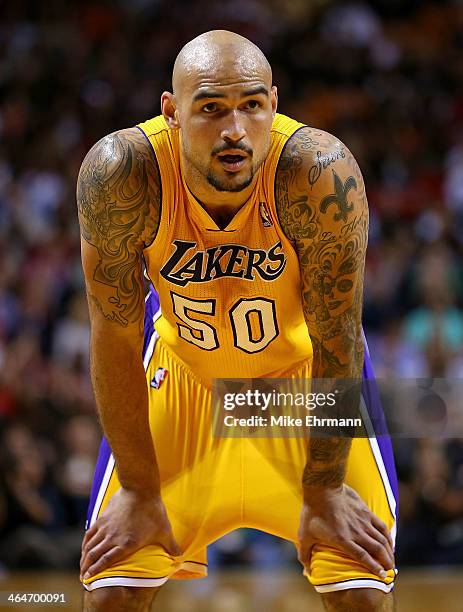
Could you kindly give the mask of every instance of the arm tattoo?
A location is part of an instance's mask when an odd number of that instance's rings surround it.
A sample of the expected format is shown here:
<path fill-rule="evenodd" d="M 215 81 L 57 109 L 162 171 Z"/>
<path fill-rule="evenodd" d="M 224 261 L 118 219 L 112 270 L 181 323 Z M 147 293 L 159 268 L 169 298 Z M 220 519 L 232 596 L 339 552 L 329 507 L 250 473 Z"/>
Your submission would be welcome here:
<path fill-rule="evenodd" d="M 124 327 L 139 320 L 143 307 L 144 290 L 142 277 L 141 257 L 143 249 L 151 243 L 155 236 L 159 220 L 160 204 L 160 179 L 157 164 L 145 138 L 137 128 L 114 133 L 100 140 L 88 153 L 81 167 L 77 187 L 77 204 L 82 238 L 98 250 L 98 260 L 92 271 L 93 284 L 92 289 L 88 288 L 88 296 L 106 319 L 115 322 Z"/>
<path fill-rule="evenodd" d="M 310 486 L 316 485 L 327 486 L 338 486 L 343 482 L 345 473 L 345 464 L 347 460 L 350 448 L 350 440 L 346 438 L 312 438 L 309 444 L 309 459 L 303 474 L 303 486 Z"/>
<path fill-rule="evenodd" d="M 341 180 L 333 169 L 334 184 L 335 186 L 335 193 L 327 196 L 320 202 L 320 210 L 324 213 L 331 204 L 335 204 L 339 210 L 335 214 L 334 219 L 337 221 L 342 220 L 347 222 L 348 213 L 353 210 L 353 205 L 348 203 L 347 196 L 349 189 L 357 189 L 357 184 L 354 177 L 350 176 L 348 178 L 343 184 Z"/>
<path fill-rule="evenodd" d="M 363 362 L 363 343 L 361 325 L 364 263 L 368 231 L 368 213 L 362 176 L 352 155 L 333 136 L 307 127 L 295 133 L 288 142 L 279 163 L 275 181 L 277 208 L 282 228 L 293 244 L 300 261 L 302 304 L 313 347 L 312 378 L 360 378 Z M 307 464 L 303 477 L 304 485 L 336 486 L 343 483 L 351 440 L 347 438 L 312 438 L 309 443 Z"/>
<path fill-rule="evenodd" d="M 329 154 L 323 154 L 319 149 L 316 154 L 316 159 L 314 163 L 311 167 L 308 174 L 309 183 L 312 188 L 320 177 L 322 173 L 322 170 L 327 168 L 330 164 L 335 162 L 338 159 L 345 158 L 345 153 L 342 147 L 339 147 L 339 149 L 328 153 Z"/>

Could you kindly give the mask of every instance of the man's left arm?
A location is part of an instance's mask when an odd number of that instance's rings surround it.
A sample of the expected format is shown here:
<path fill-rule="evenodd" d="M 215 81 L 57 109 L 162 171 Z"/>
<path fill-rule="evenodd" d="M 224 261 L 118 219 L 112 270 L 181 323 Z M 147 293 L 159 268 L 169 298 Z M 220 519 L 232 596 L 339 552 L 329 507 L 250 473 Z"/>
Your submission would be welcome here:
<path fill-rule="evenodd" d="M 338 140 L 329 134 L 306 127 L 296 132 L 287 144 L 279 163 L 276 179 L 277 207 L 281 225 L 297 252 L 300 266 L 303 310 L 313 347 L 312 378 L 320 378 L 360 380 L 364 358 L 361 320 L 365 255 L 368 237 L 368 208 L 362 175 L 352 153 Z M 304 501 L 299 535 L 301 562 L 309 564 L 312 546 L 319 541 L 339 548 L 368 567 L 373 573 L 383 576 L 394 564 L 391 539 L 386 527 L 370 510 L 355 492 L 344 484 L 351 441 L 348 437 L 313 437 L 309 440 L 307 464 L 302 479 Z"/>

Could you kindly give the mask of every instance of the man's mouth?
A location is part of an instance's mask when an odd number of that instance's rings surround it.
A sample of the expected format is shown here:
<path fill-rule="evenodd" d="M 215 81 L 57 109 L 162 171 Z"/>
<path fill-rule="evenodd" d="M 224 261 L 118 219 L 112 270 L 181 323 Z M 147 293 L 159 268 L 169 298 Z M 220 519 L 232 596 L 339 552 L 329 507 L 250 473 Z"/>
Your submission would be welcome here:
<path fill-rule="evenodd" d="M 248 156 L 246 154 L 239 151 L 232 151 L 230 152 L 224 152 L 218 155 L 218 159 L 226 171 L 231 172 L 237 172 L 243 167 Z"/>

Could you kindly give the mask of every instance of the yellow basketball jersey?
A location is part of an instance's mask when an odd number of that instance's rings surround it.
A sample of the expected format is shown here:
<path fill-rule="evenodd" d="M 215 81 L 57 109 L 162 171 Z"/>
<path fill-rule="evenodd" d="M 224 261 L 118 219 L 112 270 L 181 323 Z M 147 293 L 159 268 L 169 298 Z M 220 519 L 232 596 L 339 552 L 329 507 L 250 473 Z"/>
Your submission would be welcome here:
<path fill-rule="evenodd" d="M 144 252 L 148 276 L 159 293 L 162 315 L 155 323 L 156 330 L 167 347 L 195 374 L 208 384 L 214 378 L 249 378 L 270 376 L 303 361 L 312 359 L 312 347 L 302 308 L 300 275 L 297 255 L 279 225 L 274 196 L 275 173 L 281 152 L 287 140 L 302 124 L 277 113 L 272 126 L 270 152 L 259 170 L 256 186 L 250 198 L 237 213 L 225 229 L 220 229 L 192 195 L 182 177 L 180 165 L 180 148 L 179 131 L 170 129 L 161 115 L 139 125 L 153 147 L 159 167 L 162 184 L 162 208 L 160 224 L 155 240 Z"/>

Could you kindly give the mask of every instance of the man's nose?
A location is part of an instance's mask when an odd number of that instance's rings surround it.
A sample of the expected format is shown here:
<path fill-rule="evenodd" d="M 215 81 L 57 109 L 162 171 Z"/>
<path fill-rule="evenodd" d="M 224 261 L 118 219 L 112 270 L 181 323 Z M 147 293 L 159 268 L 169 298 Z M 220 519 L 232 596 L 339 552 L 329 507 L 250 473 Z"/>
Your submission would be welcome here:
<path fill-rule="evenodd" d="M 235 110 L 227 115 L 226 122 L 221 132 L 221 136 L 225 141 L 230 142 L 237 142 L 244 138 L 246 134 L 244 127 L 240 121 L 239 112 Z"/>

